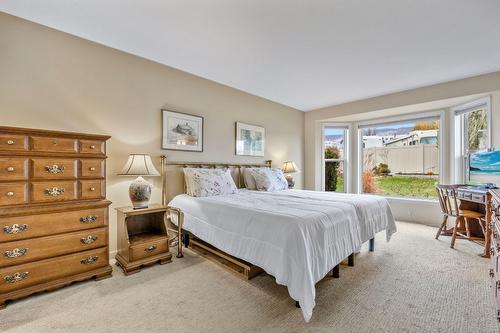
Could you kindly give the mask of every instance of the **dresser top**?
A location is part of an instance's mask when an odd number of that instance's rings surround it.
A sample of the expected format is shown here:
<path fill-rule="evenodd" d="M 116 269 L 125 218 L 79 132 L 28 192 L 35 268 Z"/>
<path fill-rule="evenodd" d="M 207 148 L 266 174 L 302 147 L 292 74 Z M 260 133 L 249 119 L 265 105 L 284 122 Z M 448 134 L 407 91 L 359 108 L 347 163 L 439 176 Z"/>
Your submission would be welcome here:
<path fill-rule="evenodd" d="M 16 127 L 0 126 L 0 133 L 21 134 L 27 134 L 41 136 L 54 136 L 71 138 L 75 138 L 95 140 L 107 140 L 112 136 L 103 135 L 82 133 L 76 132 L 59 131 L 53 130 L 46 130 L 26 128 Z"/>

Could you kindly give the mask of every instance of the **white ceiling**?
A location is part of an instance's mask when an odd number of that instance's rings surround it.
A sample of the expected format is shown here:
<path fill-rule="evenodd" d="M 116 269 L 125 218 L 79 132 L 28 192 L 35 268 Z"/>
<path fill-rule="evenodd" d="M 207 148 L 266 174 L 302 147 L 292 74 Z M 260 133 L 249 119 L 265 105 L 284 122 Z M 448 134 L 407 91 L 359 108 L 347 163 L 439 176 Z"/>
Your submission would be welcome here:
<path fill-rule="evenodd" d="M 500 70 L 500 0 L 324 0 L 140 0 L 1 0 L 0 10 L 36 22 L 176 68 L 302 110 L 313 109 Z"/>

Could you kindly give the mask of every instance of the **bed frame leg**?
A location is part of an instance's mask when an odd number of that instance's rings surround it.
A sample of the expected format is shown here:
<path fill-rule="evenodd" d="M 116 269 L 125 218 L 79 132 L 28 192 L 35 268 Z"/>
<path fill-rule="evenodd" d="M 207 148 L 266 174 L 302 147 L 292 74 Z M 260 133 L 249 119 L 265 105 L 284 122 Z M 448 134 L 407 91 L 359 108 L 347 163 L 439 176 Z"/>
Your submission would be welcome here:
<path fill-rule="evenodd" d="M 296 308 L 300 308 L 300 305 L 298 301 L 296 301 L 295 304 Z"/>
<path fill-rule="evenodd" d="M 184 246 L 185 247 L 187 248 L 188 247 L 190 242 L 190 238 L 188 233 L 184 233 L 183 235 L 183 239 L 182 239 Z"/>
<path fill-rule="evenodd" d="M 353 267 L 354 265 L 354 253 L 352 253 L 352 254 L 348 256 L 348 266 Z"/>
<path fill-rule="evenodd" d="M 369 240 L 369 250 L 370 252 L 374 252 L 375 248 L 375 239 L 373 238 Z"/>
<path fill-rule="evenodd" d="M 335 278 L 339 278 L 340 276 L 340 264 L 339 264 L 335 266 L 332 271 L 332 277 Z"/>

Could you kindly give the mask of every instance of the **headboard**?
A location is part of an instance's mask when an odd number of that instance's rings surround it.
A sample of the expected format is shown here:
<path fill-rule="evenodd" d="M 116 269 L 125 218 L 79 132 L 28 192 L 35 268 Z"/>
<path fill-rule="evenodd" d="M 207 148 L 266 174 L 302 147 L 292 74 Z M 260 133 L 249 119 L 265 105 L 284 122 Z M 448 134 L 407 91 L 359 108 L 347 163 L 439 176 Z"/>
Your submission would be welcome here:
<path fill-rule="evenodd" d="M 161 158 L 162 193 L 162 204 L 167 205 L 170 197 L 172 197 L 181 193 L 185 193 L 186 189 L 182 168 L 186 167 L 201 168 L 213 168 L 230 169 L 236 185 L 239 188 L 244 188 L 243 173 L 243 168 L 260 167 L 271 167 L 272 161 L 267 159 L 264 163 L 236 163 L 214 162 L 190 162 L 168 161 L 167 156 L 163 155 Z M 168 184 L 173 185 L 177 185 L 177 191 L 174 186 L 167 186 Z M 181 181 L 181 185 L 179 188 L 179 179 Z"/>

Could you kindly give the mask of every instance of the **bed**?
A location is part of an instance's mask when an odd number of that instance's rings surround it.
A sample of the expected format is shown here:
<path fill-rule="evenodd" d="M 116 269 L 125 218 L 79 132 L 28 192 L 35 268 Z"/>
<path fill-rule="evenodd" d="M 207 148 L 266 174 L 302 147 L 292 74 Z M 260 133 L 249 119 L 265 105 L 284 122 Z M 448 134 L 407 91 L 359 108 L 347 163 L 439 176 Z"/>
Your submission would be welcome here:
<path fill-rule="evenodd" d="M 193 197 L 186 194 L 175 195 L 168 205 L 182 214 L 182 228 L 206 242 L 228 254 L 258 266 L 274 277 L 277 283 L 287 286 L 290 296 L 299 303 L 305 320 L 310 321 L 315 303 L 315 284 L 323 278 L 344 259 L 359 249 L 364 242 L 373 238 L 376 233 L 385 230 L 387 241 L 396 230 L 396 226 L 386 199 L 377 196 L 344 194 L 297 190 L 286 190 L 271 192 L 265 192 L 240 189 L 238 193 L 206 197 Z M 179 219 L 172 218 L 173 223 L 178 223 Z"/>

